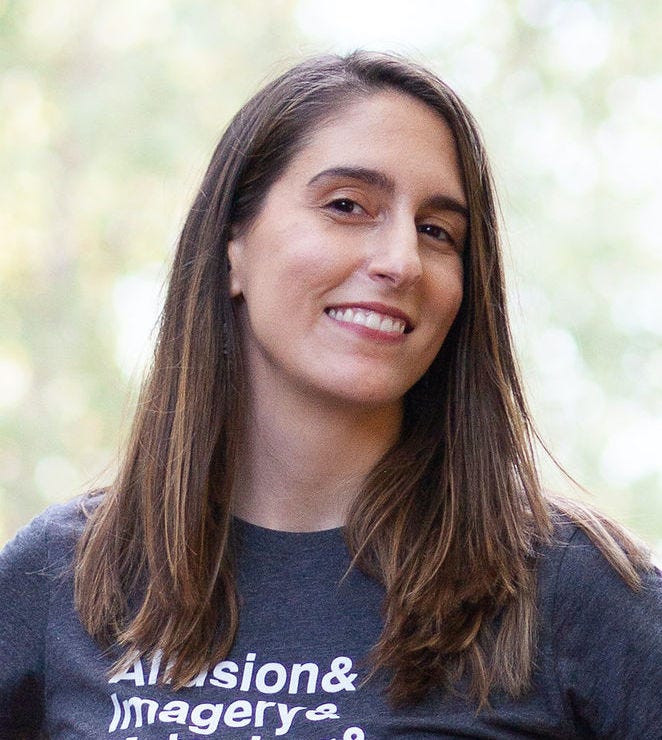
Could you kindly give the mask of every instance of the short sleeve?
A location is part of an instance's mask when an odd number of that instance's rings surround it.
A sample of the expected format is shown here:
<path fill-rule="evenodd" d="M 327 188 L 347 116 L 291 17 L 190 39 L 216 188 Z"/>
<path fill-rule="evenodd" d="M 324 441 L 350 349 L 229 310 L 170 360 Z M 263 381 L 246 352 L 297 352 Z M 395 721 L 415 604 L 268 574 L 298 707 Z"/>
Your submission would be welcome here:
<path fill-rule="evenodd" d="M 662 738 L 662 578 L 658 570 L 645 575 L 643 588 L 638 593 L 628 587 L 584 534 L 578 530 L 567 544 L 559 569 L 553 613 L 556 670 L 564 700 L 577 723 L 578 729 L 589 737 L 608 738 Z"/>
<path fill-rule="evenodd" d="M 49 593 L 47 571 L 46 515 L 42 515 L 20 531 L 0 552 L 0 653 L 2 660 L 0 667 L 0 738 L 32 738 L 38 736 L 43 714 L 44 674 L 44 636 L 49 604 Z"/>

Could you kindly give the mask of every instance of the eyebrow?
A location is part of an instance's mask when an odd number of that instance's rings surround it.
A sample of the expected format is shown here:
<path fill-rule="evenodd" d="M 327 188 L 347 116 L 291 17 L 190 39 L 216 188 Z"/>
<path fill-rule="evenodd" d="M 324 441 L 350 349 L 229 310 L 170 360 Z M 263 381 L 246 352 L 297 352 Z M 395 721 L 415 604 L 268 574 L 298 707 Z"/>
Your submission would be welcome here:
<path fill-rule="evenodd" d="M 321 180 L 339 177 L 354 179 L 379 188 L 390 194 L 396 190 L 396 185 L 393 179 L 381 171 L 369 168 L 346 166 L 337 166 L 319 172 L 307 182 L 309 187 Z M 453 211 L 458 213 L 468 220 L 469 216 L 469 209 L 454 197 L 442 194 L 431 195 L 423 202 L 424 207 L 442 211 L 447 210 Z"/>

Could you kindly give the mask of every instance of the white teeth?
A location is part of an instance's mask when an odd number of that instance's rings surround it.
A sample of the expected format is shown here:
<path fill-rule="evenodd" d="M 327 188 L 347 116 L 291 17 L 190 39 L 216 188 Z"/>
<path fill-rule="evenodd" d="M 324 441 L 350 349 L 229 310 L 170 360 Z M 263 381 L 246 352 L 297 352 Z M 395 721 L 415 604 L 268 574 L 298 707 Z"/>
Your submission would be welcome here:
<path fill-rule="evenodd" d="M 372 312 L 370 312 L 367 317 L 366 322 L 366 326 L 371 329 L 376 329 L 380 328 L 380 322 L 381 324 L 380 316 Z"/>
<path fill-rule="evenodd" d="M 387 333 L 403 334 L 405 330 L 406 326 L 403 320 L 382 315 L 376 312 L 363 309 L 339 309 L 332 308 L 328 310 L 328 315 L 332 318 L 340 322 L 362 325 L 374 330 L 378 330 Z"/>

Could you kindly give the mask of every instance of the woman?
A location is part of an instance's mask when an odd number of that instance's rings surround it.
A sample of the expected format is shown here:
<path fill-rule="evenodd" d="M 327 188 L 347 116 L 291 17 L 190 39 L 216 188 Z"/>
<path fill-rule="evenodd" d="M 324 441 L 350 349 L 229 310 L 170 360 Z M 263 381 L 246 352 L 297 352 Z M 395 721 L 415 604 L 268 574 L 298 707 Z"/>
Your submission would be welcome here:
<path fill-rule="evenodd" d="M 393 56 L 358 52 L 345 58 L 321 57 L 302 63 L 260 91 L 237 115 L 219 143 L 183 231 L 172 271 L 152 371 L 143 388 L 132 435 L 118 478 L 110 490 L 40 516 L 2 555 L 2 678 L 0 715 L 10 737 L 44 731 L 57 738 L 193 738 L 202 735 L 237 738 L 540 737 L 662 737 L 659 691 L 662 677 L 662 586 L 646 555 L 619 527 L 577 506 L 549 502 L 542 493 L 532 454 L 532 428 L 511 351 L 491 177 L 475 122 L 457 96 L 431 73 Z"/>

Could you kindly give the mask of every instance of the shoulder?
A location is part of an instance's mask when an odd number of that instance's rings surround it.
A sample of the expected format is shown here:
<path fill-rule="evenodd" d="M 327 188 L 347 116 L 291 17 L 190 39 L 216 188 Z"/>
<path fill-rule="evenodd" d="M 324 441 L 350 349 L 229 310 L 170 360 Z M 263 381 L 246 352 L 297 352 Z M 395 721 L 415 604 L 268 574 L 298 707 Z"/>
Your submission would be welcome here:
<path fill-rule="evenodd" d="M 636 628 L 662 634 L 662 573 L 652 565 L 639 571 L 640 585 L 635 587 L 627 583 L 603 551 L 582 527 L 564 515 L 559 515 L 556 519 L 552 541 L 541 549 L 538 562 L 538 587 L 541 615 L 557 632 L 573 634 L 582 629 L 594 630 L 602 625 L 621 626 L 620 630 Z M 613 539 L 612 548 L 618 548 L 618 543 Z M 623 558 L 623 552 L 619 549 L 618 554 Z"/>
<path fill-rule="evenodd" d="M 659 702 L 659 688 L 662 683 L 662 575 L 653 566 L 639 568 L 640 584 L 634 588 L 622 577 L 594 540 L 606 542 L 608 547 L 618 547 L 621 529 L 607 520 L 595 518 L 593 537 L 589 537 L 582 527 L 565 516 L 559 516 L 555 527 L 553 540 L 541 549 L 538 564 L 539 622 L 539 648 L 548 686 L 555 685 L 568 712 L 584 727 L 591 727 L 594 736 L 627 738 L 658 737 L 662 723 L 662 706 Z M 631 550 L 633 542 L 623 533 L 634 562 L 645 563 L 640 552 Z M 600 521 L 606 522 L 606 529 L 599 531 Z"/>
<path fill-rule="evenodd" d="M 46 647 L 49 637 L 49 622 L 55 593 L 69 594 L 71 580 L 64 576 L 71 575 L 71 565 L 76 543 L 86 518 L 85 510 L 95 503 L 92 499 L 78 498 L 66 504 L 50 507 L 20 530 L 16 535 L 0 552 L 0 654 L 3 660 L 0 675 L 0 737 L 18 737 L 37 736 L 37 728 L 42 719 L 47 661 Z M 25 706 L 32 708 L 26 716 Z M 12 733 L 3 735 L 3 729 Z"/>
<path fill-rule="evenodd" d="M 553 541 L 544 548 L 540 555 L 538 573 L 538 593 L 541 647 L 548 650 L 558 672 L 568 677 L 570 671 L 588 681 L 612 671 L 621 674 L 626 666 L 639 676 L 637 684 L 641 684 L 643 674 L 662 682 L 662 573 L 652 565 L 638 568 L 639 584 L 628 583 L 611 561 L 604 553 L 605 545 L 598 546 L 594 540 L 600 538 L 605 532 L 588 535 L 583 527 L 561 515 L 556 523 Z M 610 547 L 618 548 L 618 540 L 610 540 Z M 638 553 L 640 564 L 645 559 Z"/>
<path fill-rule="evenodd" d="M 76 498 L 66 503 L 50 506 L 17 532 L 13 539 L 8 542 L 0 553 L 0 574 L 7 576 L 10 570 L 28 573 L 40 572 L 51 562 L 72 553 L 89 516 L 100 500 L 102 494 L 92 494 Z"/>
<path fill-rule="evenodd" d="M 540 549 L 538 564 L 539 591 L 542 598 L 552 598 L 559 607 L 559 599 L 570 599 L 574 597 L 585 607 L 595 600 L 599 601 L 609 598 L 613 610 L 613 599 L 624 599 L 631 604 L 639 599 L 651 597 L 653 602 L 662 602 L 662 573 L 652 565 L 639 571 L 642 587 L 632 588 L 619 573 L 602 548 L 588 535 L 586 530 L 562 513 L 555 517 L 554 529 L 551 541 Z M 622 559 L 624 555 L 616 540 L 609 540 Z"/>

